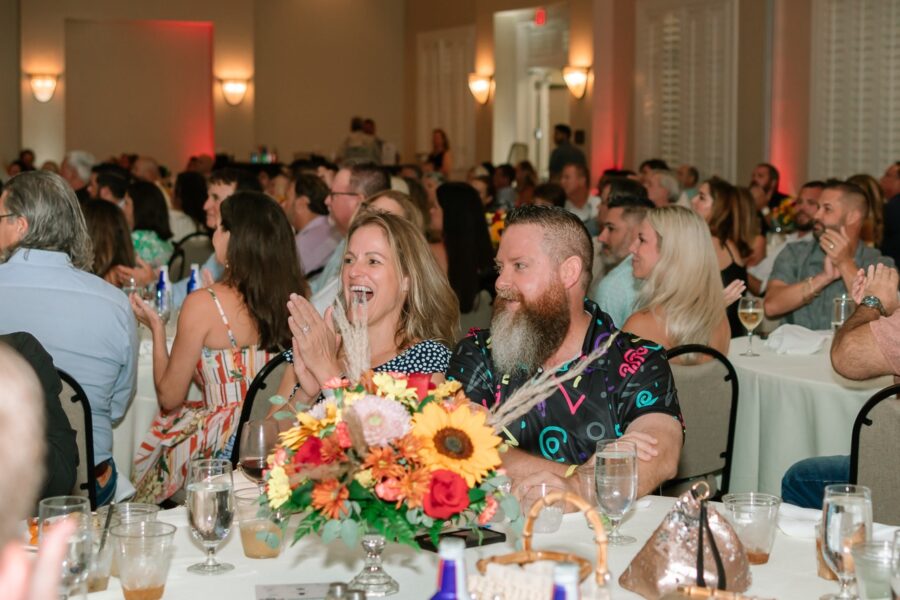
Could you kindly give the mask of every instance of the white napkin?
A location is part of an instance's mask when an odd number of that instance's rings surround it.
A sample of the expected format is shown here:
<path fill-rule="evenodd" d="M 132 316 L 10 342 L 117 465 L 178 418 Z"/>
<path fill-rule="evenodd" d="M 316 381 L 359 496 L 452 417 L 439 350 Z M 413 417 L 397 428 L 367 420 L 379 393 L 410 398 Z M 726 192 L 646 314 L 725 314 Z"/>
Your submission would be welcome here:
<path fill-rule="evenodd" d="M 769 335 L 765 345 L 779 354 L 809 355 L 817 353 L 831 336 L 831 332 L 814 331 L 794 324 L 786 324 L 779 327 Z"/>
<path fill-rule="evenodd" d="M 802 508 L 786 503 L 782 503 L 779 509 L 778 522 L 779 529 L 786 535 L 790 537 L 813 540 L 816 538 L 815 527 L 817 523 L 821 520 L 822 514 L 821 509 L 812 509 Z"/>

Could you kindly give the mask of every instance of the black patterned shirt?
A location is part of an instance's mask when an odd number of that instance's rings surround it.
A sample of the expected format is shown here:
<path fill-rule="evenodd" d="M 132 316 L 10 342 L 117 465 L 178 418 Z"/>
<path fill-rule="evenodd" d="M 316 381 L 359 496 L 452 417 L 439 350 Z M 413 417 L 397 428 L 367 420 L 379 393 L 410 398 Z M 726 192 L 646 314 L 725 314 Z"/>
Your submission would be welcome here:
<path fill-rule="evenodd" d="M 559 385 L 555 393 L 535 407 L 518 422 L 507 426 L 507 433 L 515 439 L 520 449 L 552 461 L 570 464 L 582 464 L 593 456 L 597 441 L 622 436 L 633 421 L 644 414 L 663 413 L 683 423 L 672 374 L 663 347 L 621 331 L 605 354 L 579 376 Z M 450 360 L 446 378 L 460 381 L 467 396 L 474 402 L 492 409 L 528 380 L 523 374 L 512 375 L 495 372 L 490 350 L 491 339 L 489 330 L 475 330 L 459 342 Z M 605 342 L 617 330 L 611 320 L 593 301 L 585 300 L 585 309 L 592 317 L 582 348 L 582 358 Z M 576 359 L 562 366 L 558 375 L 568 370 Z"/>

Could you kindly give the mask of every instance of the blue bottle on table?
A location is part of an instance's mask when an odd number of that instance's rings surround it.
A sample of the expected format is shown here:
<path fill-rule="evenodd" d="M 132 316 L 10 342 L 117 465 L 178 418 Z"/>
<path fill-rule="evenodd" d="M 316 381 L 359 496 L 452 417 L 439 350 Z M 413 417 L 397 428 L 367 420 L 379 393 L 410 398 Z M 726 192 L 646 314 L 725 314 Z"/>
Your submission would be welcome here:
<path fill-rule="evenodd" d="M 554 579 L 552 600 L 580 600 L 579 582 L 579 570 L 577 564 L 568 562 L 557 564 L 554 568 Z"/>
<path fill-rule="evenodd" d="M 471 600 L 467 587 L 464 556 L 465 544 L 461 538 L 449 537 L 440 541 L 438 549 L 440 560 L 438 572 L 438 588 L 435 594 L 431 596 L 431 600 Z"/>

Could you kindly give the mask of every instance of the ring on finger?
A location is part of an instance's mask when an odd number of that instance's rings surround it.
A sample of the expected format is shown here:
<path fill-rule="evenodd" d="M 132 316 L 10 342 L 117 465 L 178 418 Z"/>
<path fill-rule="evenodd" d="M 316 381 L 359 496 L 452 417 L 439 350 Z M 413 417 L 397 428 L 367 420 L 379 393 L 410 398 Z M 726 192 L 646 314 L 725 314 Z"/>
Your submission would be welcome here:
<path fill-rule="evenodd" d="M 304 323 L 301 327 L 301 331 L 304 335 L 309 333 L 310 329 L 311 329 L 309 325 L 310 324 Z"/>
<path fill-rule="evenodd" d="M 829 243 L 829 249 L 832 249 L 832 251 L 835 247 L 836 246 L 832 243 Z"/>

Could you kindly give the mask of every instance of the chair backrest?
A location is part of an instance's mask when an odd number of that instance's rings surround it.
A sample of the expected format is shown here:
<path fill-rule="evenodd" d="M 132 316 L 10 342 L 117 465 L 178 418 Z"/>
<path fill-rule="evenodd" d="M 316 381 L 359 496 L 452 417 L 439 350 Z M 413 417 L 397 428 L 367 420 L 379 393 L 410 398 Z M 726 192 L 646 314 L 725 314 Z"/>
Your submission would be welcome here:
<path fill-rule="evenodd" d="M 738 381 L 734 367 L 726 357 L 715 349 L 702 345 L 690 344 L 676 347 L 667 352 L 669 360 L 680 356 L 704 354 L 710 356 L 712 360 L 692 365 L 670 364 L 686 429 L 686 437 L 679 462 L 677 476 L 665 486 L 704 477 L 711 483 L 714 475 L 721 473 L 721 481 L 717 495 L 728 493 L 738 402 Z"/>
<path fill-rule="evenodd" d="M 241 433 L 244 423 L 250 420 L 261 420 L 265 418 L 270 408 L 269 399 L 276 394 L 285 368 L 290 367 L 283 353 L 279 353 L 261 369 L 251 383 L 245 396 L 239 421 L 235 434 L 231 460 L 234 467 L 238 465 L 240 454 L 240 445 Z"/>
<path fill-rule="evenodd" d="M 849 482 L 867 486 L 871 489 L 873 506 L 873 518 L 876 522 L 900 526 L 900 399 L 895 398 L 900 391 L 900 384 L 894 384 L 879 391 L 870 398 L 858 413 L 852 430 Z"/>
<path fill-rule="evenodd" d="M 60 395 L 60 402 L 72 428 L 76 434 L 76 442 L 79 458 L 76 481 L 72 494 L 77 496 L 88 497 L 92 510 L 96 510 L 96 478 L 94 474 L 94 458 L 92 421 L 90 405 L 87 397 L 83 389 L 73 377 L 64 371 L 57 370 L 63 386 Z"/>
<path fill-rule="evenodd" d="M 196 232 L 185 237 L 177 243 L 169 262 L 169 276 L 172 281 L 179 281 L 189 275 L 190 265 L 194 263 L 202 265 L 214 251 L 210 236 L 204 232 Z"/>

